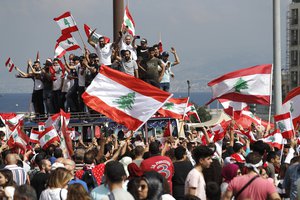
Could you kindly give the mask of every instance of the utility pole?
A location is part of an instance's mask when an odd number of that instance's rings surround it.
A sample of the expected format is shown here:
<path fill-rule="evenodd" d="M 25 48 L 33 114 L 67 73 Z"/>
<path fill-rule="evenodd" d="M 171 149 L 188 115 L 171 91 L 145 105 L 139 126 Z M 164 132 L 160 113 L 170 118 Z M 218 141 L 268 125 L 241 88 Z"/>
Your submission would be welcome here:
<path fill-rule="evenodd" d="M 281 37 L 280 30 L 280 0 L 273 0 L 273 69 L 274 75 L 273 79 L 274 87 L 273 91 L 274 91 L 275 114 L 280 114 L 282 103 L 282 95 L 281 66 L 281 40 L 280 35 Z"/>
<path fill-rule="evenodd" d="M 113 29 L 114 41 L 116 41 L 119 36 L 119 31 L 121 31 L 122 21 L 123 23 L 124 11 L 124 0 L 113 0 Z"/>
<path fill-rule="evenodd" d="M 188 97 L 190 97 L 190 87 L 191 89 L 190 85 L 190 82 L 191 81 L 187 80 L 188 90 Z"/>

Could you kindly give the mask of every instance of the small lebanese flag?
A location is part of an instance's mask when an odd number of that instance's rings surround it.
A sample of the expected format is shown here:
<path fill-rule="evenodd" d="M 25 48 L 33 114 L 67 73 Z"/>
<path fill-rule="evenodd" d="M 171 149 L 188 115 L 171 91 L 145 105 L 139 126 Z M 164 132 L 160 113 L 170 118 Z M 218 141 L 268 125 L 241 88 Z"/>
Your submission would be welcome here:
<path fill-rule="evenodd" d="M 58 143 L 60 140 L 60 139 L 56 130 L 53 126 L 49 126 L 51 127 L 46 128 L 44 132 L 39 134 L 39 140 L 41 147 L 45 150 L 52 144 L 57 141 Z"/>
<path fill-rule="evenodd" d="M 284 114 L 276 115 L 274 116 L 274 120 L 275 120 L 277 128 L 279 129 L 283 137 L 283 138 L 290 139 L 294 136 L 294 130 L 292 121 L 290 112 L 288 112 Z"/>
<path fill-rule="evenodd" d="M 220 102 L 224 109 L 223 109 L 225 113 L 231 116 L 238 115 L 242 114 L 241 113 L 241 111 L 245 110 L 249 110 L 249 108 L 247 104 L 243 102 L 238 102 L 230 100 L 224 99 L 218 99 L 219 103 Z"/>
<path fill-rule="evenodd" d="M 40 132 L 33 129 L 31 129 L 31 131 L 29 141 L 33 143 L 39 143 L 39 136 Z"/>
<path fill-rule="evenodd" d="M 83 94 L 82 97 L 86 105 L 95 110 L 105 115 L 116 122 L 125 125 L 130 130 L 136 131 L 138 129 L 173 95 L 163 91 L 145 82 L 130 75 L 118 71 L 102 65 L 99 74 L 94 79 L 90 85 Z"/>
<path fill-rule="evenodd" d="M 91 37 L 93 38 L 91 38 L 93 42 L 97 44 L 99 42 L 99 38 L 101 37 L 105 37 L 104 38 L 105 43 L 110 43 L 110 38 L 107 37 L 99 34 L 95 32 L 94 32 L 92 36 Z M 84 24 L 84 28 L 87 38 L 89 38 L 92 31 L 88 25 L 86 24 Z"/>
<path fill-rule="evenodd" d="M 44 123 L 44 127 L 45 129 L 50 127 L 54 126 L 56 130 L 59 130 L 60 128 L 60 121 L 61 123 L 60 115 L 61 117 L 60 113 L 57 113 L 53 115 L 48 118 Z"/>
<path fill-rule="evenodd" d="M 211 130 L 214 135 L 213 139 L 215 143 L 216 142 L 221 140 L 225 137 L 227 125 L 228 124 L 227 122 L 223 120 L 220 124 L 218 124 L 211 128 Z"/>
<path fill-rule="evenodd" d="M 186 115 L 189 116 L 193 115 L 198 121 L 199 122 L 201 123 L 201 121 L 196 109 L 194 104 L 193 104 L 189 102 L 186 109 Z"/>
<path fill-rule="evenodd" d="M 57 41 L 55 48 L 55 57 L 57 57 L 59 58 L 63 56 L 66 52 L 66 51 L 70 51 L 75 50 L 79 48 L 81 48 L 80 47 L 77 42 L 72 36 L 70 33 L 66 33 L 68 34 L 63 34 Z"/>
<path fill-rule="evenodd" d="M 189 98 L 188 97 L 186 98 L 170 98 L 158 111 L 158 113 L 165 117 L 170 117 L 179 119 L 183 119 L 184 115 L 185 115 L 188 102 Z"/>
<path fill-rule="evenodd" d="M 70 12 L 66 12 L 60 16 L 56 18 L 54 18 L 54 22 L 55 20 L 58 24 L 62 32 L 62 34 L 70 33 L 73 32 L 78 31 L 78 28 L 73 17 Z"/>
<path fill-rule="evenodd" d="M 206 104 L 208 104 L 212 102 L 217 99 L 222 98 L 230 100 L 239 101 L 247 103 L 255 103 L 265 105 L 270 105 L 271 86 L 271 82 L 272 64 L 265 64 L 263 65 L 259 65 L 231 72 L 209 82 L 207 85 L 211 87 L 213 95 L 212 99 Z"/>
<path fill-rule="evenodd" d="M 294 128 L 299 127 L 300 119 L 300 87 L 297 87 L 288 93 L 283 103 L 281 111 L 284 113 L 290 112 L 291 114 L 291 119 L 292 117 Z"/>
<path fill-rule="evenodd" d="M 29 137 L 21 130 L 21 126 L 19 125 L 17 125 L 13 131 L 7 143 L 11 148 L 18 147 L 21 149 L 26 150 L 26 145 L 27 145 L 29 141 Z"/>
<path fill-rule="evenodd" d="M 276 129 L 275 131 L 270 134 L 262 138 L 262 141 L 269 144 L 270 146 L 275 147 L 279 149 L 283 149 L 282 148 L 284 144 L 284 139 L 281 133 L 280 134 L 280 130 Z"/>
<path fill-rule="evenodd" d="M 12 71 L 14 67 L 14 64 L 10 58 L 10 56 L 6 62 L 5 61 L 5 65 L 8 69 L 9 67 L 9 72 L 13 72 Z"/>
<path fill-rule="evenodd" d="M 45 122 L 38 122 L 38 132 L 44 132 L 45 128 Z"/>
<path fill-rule="evenodd" d="M 124 13 L 123 23 L 122 25 L 122 29 L 125 29 L 125 27 L 128 27 L 128 33 L 132 35 L 133 37 L 135 34 L 135 23 L 132 17 L 128 8 L 128 6 L 126 6 Z"/>

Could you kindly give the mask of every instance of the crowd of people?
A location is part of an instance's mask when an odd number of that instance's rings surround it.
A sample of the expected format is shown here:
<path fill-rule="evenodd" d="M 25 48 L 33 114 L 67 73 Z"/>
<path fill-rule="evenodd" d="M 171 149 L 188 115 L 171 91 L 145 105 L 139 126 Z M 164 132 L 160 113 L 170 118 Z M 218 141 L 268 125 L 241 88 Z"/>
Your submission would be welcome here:
<path fill-rule="evenodd" d="M 174 61 L 169 61 L 169 53 L 166 51 L 162 52 L 160 45 L 156 44 L 152 46 L 148 46 L 147 40 L 138 36 L 133 37 L 125 31 L 120 31 L 120 36 L 118 40 L 112 43 L 108 43 L 105 37 L 100 37 L 97 42 L 93 36 L 94 30 L 90 35 L 88 42 L 94 49 L 95 53 L 91 53 L 85 46 L 84 51 L 84 55 L 79 56 L 72 54 L 69 55 L 68 60 L 64 57 L 64 63 L 57 58 L 51 59 L 47 59 L 43 67 L 38 59 L 32 63 L 31 59 L 28 62 L 27 71 L 25 72 L 16 67 L 18 73 L 15 77 L 22 78 L 31 78 L 34 82 L 32 97 L 32 101 L 35 113 L 39 115 L 47 113 L 50 114 L 58 113 L 60 109 L 70 112 L 85 112 L 87 110 L 81 96 L 86 89 L 100 70 L 102 64 L 125 73 L 132 75 L 165 91 L 169 91 L 170 87 L 170 79 L 175 76 L 170 69 L 180 62 L 177 54 L 175 48 L 171 48 L 170 53 L 174 55 Z M 136 45 L 136 39 L 140 39 L 140 45 Z"/>
<path fill-rule="evenodd" d="M 112 134 L 105 137 L 103 133 L 99 138 L 95 138 L 89 143 L 84 143 L 80 138 L 78 142 L 73 143 L 74 156 L 67 158 L 58 143 L 54 143 L 44 150 L 37 143 L 31 150 L 27 150 L 24 155 L 15 154 L 13 149 L 9 149 L 5 140 L 1 140 L 0 177 L 0 195 L 2 199 L 53 200 L 72 200 L 79 199 L 108 200 L 112 199 L 153 200 L 196 200 L 241 199 L 254 199 L 258 200 L 269 199 L 288 199 L 295 200 L 300 198 L 300 165 L 299 148 L 296 138 L 291 139 L 283 148 L 279 149 L 260 140 L 261 135 L 268 134 L 268 131 L 256 126 L 252 126 L 248 129 L 236 128 L 236 124 L 233 120 L 228 126 L 226 134 L 222 142 L 213 142 L 209 136 L 211 129 L 204 127 L 198 130 L 187 131 L 184 137 L 179 137 L 156 138 L 152 136 L 145 138 L 139 134 L 126 137 L 121 131 L 118 135 Z M 250 139 L 238 133 L 251 133 L 256 140 L 250 142 Z"/>

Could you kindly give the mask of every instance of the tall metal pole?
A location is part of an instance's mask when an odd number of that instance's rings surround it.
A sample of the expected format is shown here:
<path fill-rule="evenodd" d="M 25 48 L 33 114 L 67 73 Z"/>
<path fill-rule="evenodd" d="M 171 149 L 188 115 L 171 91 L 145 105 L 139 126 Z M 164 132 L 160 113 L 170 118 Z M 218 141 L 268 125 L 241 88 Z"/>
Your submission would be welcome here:
<path fill-rule="evenodd" d="M 281 73 L 281 51 L 280 26 L 280 0 L 273 0 L 273 61 L 274 65 L 273 66 L 274 76 L 273 80 L 274 86 L 274 92 L 275 114 L 280 114 L 281 107 L 282 103 L 282 94 Z"/>
<path fill-rule="evenodd" d="M 121 30 L 121 26 L 123 21 L 124 11 L 124 0 L 113 0 L 113 28 L 114 42 L 119 36 L 119 31 Z"/>
<path fill-rule="evenodd" d="M 190 97 L 190 87 L 191 89 L 190 85 L 190 82 L 191 81 L 187 80 L 188 90 L 188 97 Z"/>

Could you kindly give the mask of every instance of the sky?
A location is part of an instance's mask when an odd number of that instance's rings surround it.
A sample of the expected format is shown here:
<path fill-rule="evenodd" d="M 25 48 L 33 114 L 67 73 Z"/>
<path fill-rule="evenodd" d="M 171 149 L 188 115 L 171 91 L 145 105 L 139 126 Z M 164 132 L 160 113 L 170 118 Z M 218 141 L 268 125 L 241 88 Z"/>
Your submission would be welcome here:
<path fill-rule="evenodd" d="M 233 0 L 222 1 L 218 0 L 125 0 L 125 6 L 127 3 L 136 25 L 136 34 L 148 39 L 148 45 L 158 43 L 160 34 L 164 50 L 169 51 L 171 47 L 175 47 L 179 56 L 181 63 L 173 69 L 175 76 L 171 86 L 171 92 L 186 92 L 188 79 L 191 84 L 191 92 L 197 92 L 210 91 L 206 84 L 211 80 L 231 71 L 260 64 L 271 63 L 273 59 L 272 46 L 272 19 L 273 5 L 271 0 L 253 0 L 249 1 Z M 0 93 L 32 93 L 33 83 L 32 79 L 15 79 L 16 72 L 9 73 L 4 64 L 9 56 L 21 70 L 26 70 L 27 59 L 35 59 L 38 50 L 42 63 L 48 58 L 53 58 L 55 42 L 60 37 L 60 30 L 53 18 L 58 16 L 67 11 L 71 12 L 85 41 L 87 40 L 83 28 L 84 22 L 93 28 L 97 28 L 97 32 L 113 38 L 113 21 L 112 0 L 25 0 L 1 0 L 0 13 L 0 25 L 1 29 L 0 46 Z M 285 66 L 285 40 L 287 1 L 281 1 L 281 14 L 282 66 Z M 82 46 L 78 33 L 72 33 L 78 43 Z M 80 50 L 74 53 L 81 54 Z M 169 60 L 173 60 L 172 55 Z"/>

